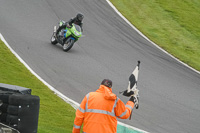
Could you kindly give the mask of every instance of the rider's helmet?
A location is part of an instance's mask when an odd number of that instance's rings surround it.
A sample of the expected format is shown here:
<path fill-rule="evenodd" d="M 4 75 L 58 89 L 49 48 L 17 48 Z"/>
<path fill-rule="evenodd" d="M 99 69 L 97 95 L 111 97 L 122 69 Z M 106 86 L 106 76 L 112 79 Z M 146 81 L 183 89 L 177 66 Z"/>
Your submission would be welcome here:
<path fill-rule="evenodd" d="M 77 16 L 76 16 L 79 21 L 82 21 L 84 17 L 84 16 L 82 13 L 78 13 Z"/>
<path fill-rule="evenodd" d="M 104 85 L 110 88 L 112 88 L 112 81 L 108 79 L 104 79 L 101 83 L 101 85 Z"/>

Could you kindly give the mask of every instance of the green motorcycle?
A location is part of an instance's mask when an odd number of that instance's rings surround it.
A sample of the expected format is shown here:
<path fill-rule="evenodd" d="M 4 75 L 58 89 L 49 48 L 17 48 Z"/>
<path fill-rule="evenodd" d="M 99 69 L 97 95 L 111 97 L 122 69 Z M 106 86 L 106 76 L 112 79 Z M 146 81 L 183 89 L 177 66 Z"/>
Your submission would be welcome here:
<path fill-rule="evenodd" d="M 65 21 L 60 20 L 58 30 L 56 26 L 54 26 L 54 30 L 53 34 L 51 38 L 51 44 L 53 44 L 54 45 L 58 43 L 62 45 L 64 51 L 66 52 L 70 50 L 74 44 L 82 35 L 81 27 L 80 26 L 73 23 L 71 27 L 69 28 L 65 25 Z"/>

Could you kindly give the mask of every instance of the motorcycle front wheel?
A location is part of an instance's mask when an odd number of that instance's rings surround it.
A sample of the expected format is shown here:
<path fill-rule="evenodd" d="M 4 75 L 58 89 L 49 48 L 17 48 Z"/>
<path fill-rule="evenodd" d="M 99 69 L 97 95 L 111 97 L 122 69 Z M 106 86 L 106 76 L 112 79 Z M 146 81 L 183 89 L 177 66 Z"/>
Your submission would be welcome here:
<path fill-rule="evenodd" d="M 63 51 L 67 52 L 68 51 L 71 49 L 74 43 L 74 40 L 70 39 L 69 40 L 67 39 L 65 40 L 63 41 L 65 41 L 63 47 Z"/>
<path fill-rule="evenodd" d="M 57 41 L 54 35 L 54 33 L 51 38 L 51 44 L 55 45 L 56 43 L 57 45 Z"/>

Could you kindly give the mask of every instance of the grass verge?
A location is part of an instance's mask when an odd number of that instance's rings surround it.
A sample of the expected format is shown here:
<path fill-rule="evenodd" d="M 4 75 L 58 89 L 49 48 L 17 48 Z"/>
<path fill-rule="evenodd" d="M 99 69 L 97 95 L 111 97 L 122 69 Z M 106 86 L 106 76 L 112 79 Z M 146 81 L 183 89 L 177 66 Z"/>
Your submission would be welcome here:
<path fill-rule="evenodd" d="M 162 1 L 164 0 L 145 0 L 141 1 L 133 0 L 110 0 L 127 19 L 150 39 L 167 51 L 184 62 L 196 69 L 200 71 L 200 15 L 199 17 L 200 11 L 200 1 L 192 1 L 188 0 L 180 1 L 176 0 L 174 1 L 168 0 Z M 9 50 L 0 39 L 0 82 L 8 84 L 16 85 L 32 89 L 32 95 L 36 95 L 40 97 L 40 110 L 38 128 L 38 133 L 52 133 L 56 132 L 61 133 L 71 133 L 73 126 L 73 122 L 75 115 L 75 110 L 68 104 L 58 97 L 33 75 L 27 70 Z"/>
<path fill-rule="evenodd" d="M 175 1 L 167 0 L 141 0 L 143 1 L 135 0 L 110 0 L 117 9 L 138 29 L 146 36 L 151 40 L 164 49 L 180 60 L 199 71 L 200 71 L 200 7 L 200 0 L 173 0 Z"/>
<path fill-rule="evenodd" d="M 0 39 L 0 83 L 2 83 L 20 86 L 24 87 L 29 88 L 32 90 L 32 95 L 36 95 L 40 97 L 40 107 L 39 116 L 38 129 L 38 133 L 70 133 L 72 132 L 74 117 L 75 119 L 75 109 L 65 102 L 60 98 L 57 96 L 46 86 L 33 75 L 10 51 Z"/>

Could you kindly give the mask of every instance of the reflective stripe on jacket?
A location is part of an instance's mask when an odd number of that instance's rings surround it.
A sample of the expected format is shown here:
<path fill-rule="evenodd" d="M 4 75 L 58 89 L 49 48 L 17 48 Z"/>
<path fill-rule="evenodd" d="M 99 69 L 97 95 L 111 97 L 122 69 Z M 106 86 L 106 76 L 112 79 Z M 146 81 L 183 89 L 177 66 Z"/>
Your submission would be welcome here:
<path fill-rule="evenodd" d="M 97 91 L 88 93 L 84 98 L 76 112 L 76 116 L 74 122 L 73 133 L 80 133 L 80 130 L 83 123 L 83 132 L 86 133 L 116 133 L 117 127 L 117 121 L 116 117 L 123 119 L 128 119 L 134 106 L 134 103 L 130 101 L 127 102 L 126 105 L 113 93 L 112 94 L 112 89 L 107 87 L 103 85 L 101 85 Z"/>

